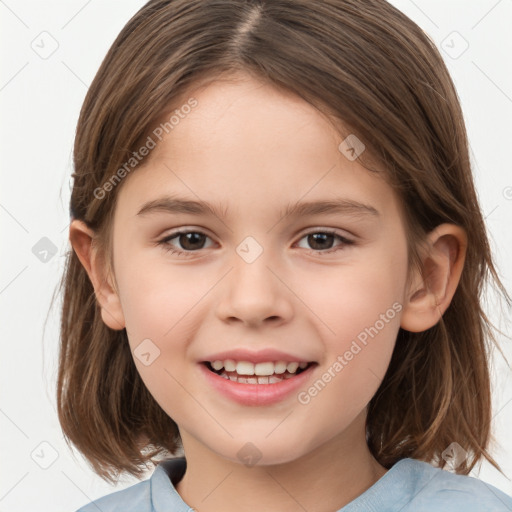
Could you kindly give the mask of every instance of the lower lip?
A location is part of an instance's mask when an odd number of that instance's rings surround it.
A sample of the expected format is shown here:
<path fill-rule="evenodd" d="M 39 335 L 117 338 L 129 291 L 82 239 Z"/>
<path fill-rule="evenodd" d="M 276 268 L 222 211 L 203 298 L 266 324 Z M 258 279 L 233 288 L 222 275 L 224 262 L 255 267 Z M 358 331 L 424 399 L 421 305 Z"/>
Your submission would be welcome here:
<path fill-rule="evenodd" d="M 267 405 L 279 402 L 289 396 L 306 382 L 310 375 L 315 365 L 311 365 L 306 370 L 295 376 L 272 384 L 248 384 L 240 383 L 226 379 L 209 370 L 206 365 L 201 363 L 200 366 L 203 373 L 211 386 L 225 396 L 244 405 Z"/>

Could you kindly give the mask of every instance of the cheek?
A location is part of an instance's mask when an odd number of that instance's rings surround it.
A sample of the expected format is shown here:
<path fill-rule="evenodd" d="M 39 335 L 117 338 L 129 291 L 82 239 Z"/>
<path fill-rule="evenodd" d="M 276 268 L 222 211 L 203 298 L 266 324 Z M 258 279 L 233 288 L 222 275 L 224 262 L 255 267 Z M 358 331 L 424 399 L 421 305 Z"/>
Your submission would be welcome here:
<path fill-rule="evenodd" d="M 295 282 L 300 296 L 307 297 L 307 306 L 323 324 L 322 331 L 326 333 L 326 339 L 331 340 L 334 344 L 343 346 L 346 342 L 356 338 L 361 332 L 377 323 L 377 327 L 382 327 L 381 317 L 383 314 L 386 327 L 392 325 L 394 330 L 398 331 L 402 298 L 405 284 L 407 259 L 406 251 L 389 251 L 385 247 L 365 254 L 365 257 L 338 267 L 324 268 L 309 279 L 302 279 L 302 282 Z"/>
<path fill-rule="evenodd" d="M 316 385 L 313 389 L 307 390 L 304 399 L 319 406 L 318 411 L 320 415 L 320 403 L 325 401 L 342 404 L 344 408 L 352 408 L 352 414 L 357 414 L 372 398 L 387 370 L 393 351 L 400 325 L 403 291 L 405 284 L 407 259 L 405 243 L 398 251 L 386 246 L 372 252 L 370 257 L 340 268 L 335 273 L 331 270 L 315 275 L 314 286 L 302 289 L 301 293 L 308 298 L 308 306 L 319 320 L 317 324 L 324 335 L 325 358 L 321 361 L 323 367 Z M 324 396 L 317 400 L 317 394 Z"/>
<path fill-rule="evenodd" d="M 345 308 L 337 311 L 337 316 L 332 315 L 330 321 L 336 335 L 327 335 L 324 339 L 326 353 L 316 375 L 307 388 L 302 389 L 298 397 L 299 403 L 306 407 L 308 418 L 314 418 L 318 429 L 330 425 L 324 435 L 328 436 L 346 428 L 352 419 L 362 412 L 375 394 L 385 375 L 391 359 L 400 325 L 400 312 L 402 307 L 399 302 L 390 303 L 385 301 L 376 301 L 373 305 L 363 299 L 346 304 Z"/>
<path fill-rule="evenodd" d="M 187 316 L 198 302 L 208 291 L 210 287 L 211 277 L 199 273 L 198 269 L 189 270 L 184 266 L 166 265 L 164 258 L 156 264 L 147 259 L 134 257 L 121 262 L 117 273 L 120 292 L 120 298 L 128 332 L 134 337 L 141 337 L 169 338 L 175 331 L 180 330 L 187 321 Z"/>

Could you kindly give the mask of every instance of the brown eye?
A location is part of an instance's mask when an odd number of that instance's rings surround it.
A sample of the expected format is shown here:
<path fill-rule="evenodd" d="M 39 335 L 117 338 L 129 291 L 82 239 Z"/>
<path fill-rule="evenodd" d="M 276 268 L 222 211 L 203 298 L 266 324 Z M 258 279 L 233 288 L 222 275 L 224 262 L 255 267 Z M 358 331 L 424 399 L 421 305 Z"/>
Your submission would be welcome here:
<path fill-rule="evenodd" d="M 179 232 L 175 232 L 159 241 L 157 244 L 162 246 L 167 251 L 171 252 L 172 254 L 187 255 L 188 253 L 192 253 L 204 248 L 205 241 L 209 238 L 206 234 L 195 231 L 181 231 Z M 175 241 L 174 244 L 170 242 Z"/>
<path fill-rule="evenodd" d="M 346 238 L 335 232 L 327 231 L 317 231 L 306 234 L 300 240 L 306 240 L 308 247 L 304 247 L 319 254 L 324 253 L 331 253 L 342 249 L 349 245 L 353 245 L 355 242 Z M 337 239 L 340 243 L 333 245 Z"/>
<path fill-rule="evenodd" d="M 203 245 L 206 238 L 206 235 L 196 232 L 191 232 L 187 233 L 182 233 L 177 236 L 179 242 L 182 247 L 187 250 L 194 250 L 202 248 Z"/>
<path fill-rule="evenodd" d="M 315 233 L 307 235 L 308 243 L 312 249 L 319 250 L 330 249 L 334 241 L 334 235 L 326 233 Z"/>

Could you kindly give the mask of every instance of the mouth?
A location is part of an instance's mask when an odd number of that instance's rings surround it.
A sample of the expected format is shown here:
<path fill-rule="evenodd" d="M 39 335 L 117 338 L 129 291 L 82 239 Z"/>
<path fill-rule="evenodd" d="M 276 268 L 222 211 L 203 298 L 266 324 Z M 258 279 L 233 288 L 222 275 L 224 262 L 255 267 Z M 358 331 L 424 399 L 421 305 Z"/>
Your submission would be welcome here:
<path fill-rule="evenodd" d="M 202 364 L 211 372 L 227 380 L 243 384 L 260 384 L 264 385 L 277 384 L 286 380 L 292 379 L 316 365 L 316 362 L 292 361 L 271 361 L 255 363 L 247 361 L 237 361 L 230 359 L 226 360 L 204 361 Z"/>

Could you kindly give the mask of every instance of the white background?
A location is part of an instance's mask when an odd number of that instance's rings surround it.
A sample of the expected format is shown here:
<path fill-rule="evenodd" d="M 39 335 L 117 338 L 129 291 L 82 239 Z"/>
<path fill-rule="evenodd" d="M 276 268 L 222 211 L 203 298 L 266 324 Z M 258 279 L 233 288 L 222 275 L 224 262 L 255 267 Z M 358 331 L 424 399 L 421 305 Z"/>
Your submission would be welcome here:
<path fill-rule="evenodd" d="M 41 2 L 22 0 L 0 1 L 1 68 L 0 72 L 1 152 L 0 222 L 2 237 L 0 269 L 0 305 L 2 334 L 0 424 L 1 431 L 0 512 L 55 511 L 71 512 L 93 499 L 135 483 L 137 479 L 125 477 L 115 489 L 93 473 L 79 454 L 74 456 L 64 441 L 56 415 L 55 390 L 58 339 L 59 301 L 48 315 L 51 298 L 62 272 L 67 243 L 69 189 L 73 138 L 80 107 L 87 90 L 106 52 L 125 23 L 145 3 L 140 0 L 74 0 Z M 440 47 L 458 89 L 466 119 L 477 187 L 491 238 L 492 247 L 505 284 L 510 291 L 512 251 L 512 175 L 510 163 L 512 104 L 512 77 L 510 65 L 512 50 L 512 2 L 508 0 L 392 0 L 394 4 L 420 25 Z M 497 442 L 491 451 L 509 478 L 503 476 L 485 462 L 474 474 L 512 495 L 512 440 L 510 436 L 512 416 L 512 377 L 503 359 L 498 353 L 494 363 L 494 425 Z M 56 246 L 56 254 L 44 264 L 31 250 L 45 236 Z M 510 317 L 505 309 L 503 315 L 491 302 L 488 309 L 491 317 L 508 334 Z M 46 59 L 41 58 L 31 47 L 39 43 L 45 37 L 45 49 L 58 44 L 56 51 Z M 508 359 L 512 361 L 511 341 L 504 337 L 499 337 Z M 464 47 L 464 39 L 469 46 L 458 58 L 454 58 Z"/>

